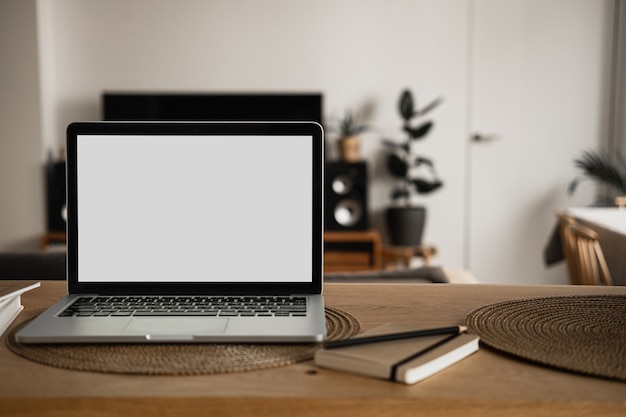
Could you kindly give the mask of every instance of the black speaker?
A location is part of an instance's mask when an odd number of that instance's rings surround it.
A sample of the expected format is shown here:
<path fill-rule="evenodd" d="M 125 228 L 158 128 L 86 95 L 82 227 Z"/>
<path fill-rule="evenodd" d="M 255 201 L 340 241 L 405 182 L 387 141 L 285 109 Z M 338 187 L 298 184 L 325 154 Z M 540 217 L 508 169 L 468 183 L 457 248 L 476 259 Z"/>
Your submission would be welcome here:
<path fill-rule="evenodd" d="M 66 201 L 66 188 L 65 161 L 50 161 L 47 165 L 46 173 L 47 191 L 47 226 L 49 232 L 65 232 L 66 228 L 66 222 L 64 217 L 64 213 Z"/>
<path fill-rule="evenodd" d="M 369 226 L 367 200 L 367 167 L 365 162 L 327 162 L 325 173 L 325 229 L 337 231 L 357 231 L 367 230 Z"/>

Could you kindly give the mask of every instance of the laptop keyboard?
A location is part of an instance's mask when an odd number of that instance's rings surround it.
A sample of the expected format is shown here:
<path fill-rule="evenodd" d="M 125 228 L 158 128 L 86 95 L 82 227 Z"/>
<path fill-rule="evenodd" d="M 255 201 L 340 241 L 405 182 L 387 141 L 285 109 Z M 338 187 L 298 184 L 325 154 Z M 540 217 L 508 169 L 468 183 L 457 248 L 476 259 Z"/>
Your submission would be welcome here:
<path fill-rule="evenodd" d="M 306 316 L 307 312 L 306 297 L 280 296 L 229 296 L 225 297 L 217 296 L 97 296 L 95 297 L 79 297 L 67 308 L 58 315 L 62 317 L 108 317 L 131 316 L 225 316 L 229 317 L 240 316 L 258 317 L 279 316 L 283 317 L 296 316 Z"/>

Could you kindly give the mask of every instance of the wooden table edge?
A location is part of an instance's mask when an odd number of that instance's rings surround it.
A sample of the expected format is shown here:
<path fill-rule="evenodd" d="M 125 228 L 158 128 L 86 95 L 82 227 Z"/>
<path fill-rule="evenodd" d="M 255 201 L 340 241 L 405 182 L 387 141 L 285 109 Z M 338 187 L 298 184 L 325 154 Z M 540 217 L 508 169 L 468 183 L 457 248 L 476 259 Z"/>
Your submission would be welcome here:
<path fill-rule="evenodd" d="M 0 414 L 4 416 L 89 416 L 94 417 L 119 415 L 132 416 L 177 416 L 181 417 L 211 414 L 225 417 L 246 415 L 253 416 L 271 415 L 276 417 L 289 416 L 357 416 L 362 417 L 391 415 L 395 417 L 422 415 L 456 417 L 465 417 L 494 415 L 511 417 L 520 416 L 605 416 L 623 415 L 626 410 L 626 402 L 556 401 L 542 401 L 487 399 L 467 399 L 395 398 L 350 397 L 344 398 L 320 397 L 307 398 L 297 397 L 271 398 L 261 397 L 109 397 L 80 398 L 67 397 L 63 398 L 0 398 Z"/>

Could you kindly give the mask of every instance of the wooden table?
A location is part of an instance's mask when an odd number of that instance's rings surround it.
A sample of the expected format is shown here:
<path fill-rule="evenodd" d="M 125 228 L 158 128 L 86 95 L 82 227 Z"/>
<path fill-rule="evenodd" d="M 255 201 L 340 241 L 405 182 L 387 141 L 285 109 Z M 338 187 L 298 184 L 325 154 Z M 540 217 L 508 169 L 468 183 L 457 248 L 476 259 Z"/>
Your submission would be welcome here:
<path fill-rule="evenodd" d="M 579 375 L 534 365 L 493 351 L 483 346 L 478 353 L 426 380 L 410 386 L 317 368 L 309 361 L 290 366 L 260 371 L 218 375 L 177 377 L 120 375 L 70 371 L 37 364 L 12 354 L 2 342 L 0 349 L 0 416 L 24 415 L 29 416 L 111 416 L 115 415 L 140 416 L 170 415 L 175 416 L 239 416 L 413 416 L 417 415 L 440 416 L 579 416 L 626 415 L 626 383 Z M 626 293 L 626 288 L 614 287 L 463 285 L 442 284 L 326 284 L 325 291 L 327 305 L 344 309 L 359 319 L 365 330 L 388 322 L 412 322 L 426 327 L 459 324 L 470 310 L 489 303 L 526 297 L 578 294 Z M 49 306 L 65 292 L 64 282 L 47 281 L 39 288 L 24 295 L 23 304 L 31 311 Z M 22 313 L 17 322 L 28 316 Z"/>

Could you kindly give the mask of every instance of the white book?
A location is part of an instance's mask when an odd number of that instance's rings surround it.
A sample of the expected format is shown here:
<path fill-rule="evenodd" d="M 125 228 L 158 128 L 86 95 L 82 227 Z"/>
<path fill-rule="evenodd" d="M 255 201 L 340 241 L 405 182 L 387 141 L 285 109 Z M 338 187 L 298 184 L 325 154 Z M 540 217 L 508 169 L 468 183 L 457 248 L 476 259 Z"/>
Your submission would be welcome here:
<path fill-rule="evenodd" d="M 40 282 L 28 281 L 0 281 L 0 336 L 6 331 L 11 324 L 18 316 L 24 307 L 21 303 L 21 294 L 29 290 L 36 288 L 40 286 Z"/>

